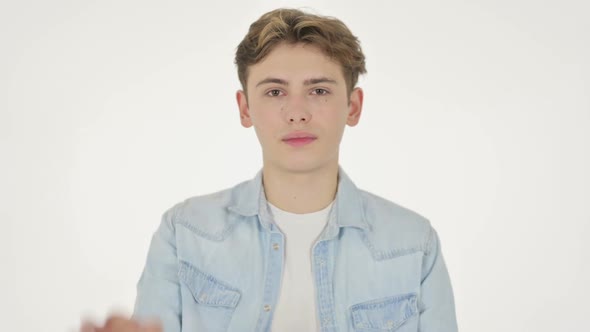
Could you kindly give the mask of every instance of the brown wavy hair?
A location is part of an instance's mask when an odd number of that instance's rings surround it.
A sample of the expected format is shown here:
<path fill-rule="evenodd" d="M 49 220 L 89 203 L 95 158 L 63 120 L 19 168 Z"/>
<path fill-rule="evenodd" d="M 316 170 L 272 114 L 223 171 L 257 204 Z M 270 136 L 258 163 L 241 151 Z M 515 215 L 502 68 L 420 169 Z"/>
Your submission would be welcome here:
<path fill-rule="evenodd" d="M 261 61 L 279 44 L 285 42 L 291 44 L 302 43 L 311 44 L 317 47 L 326 55 L 341 64 L 349 95 L 356 85 L 360 74 L 366 73 L 365 60 L 358 38 L 354 36 L 345 24 L 336 18 L 315 15 L 298 10 L 281 8 L 263 14 L 258 20 L 251 24 L 247 34 L 237 47 L 235 59 L 239 80 L 245 92 L 249 66 Z"/>

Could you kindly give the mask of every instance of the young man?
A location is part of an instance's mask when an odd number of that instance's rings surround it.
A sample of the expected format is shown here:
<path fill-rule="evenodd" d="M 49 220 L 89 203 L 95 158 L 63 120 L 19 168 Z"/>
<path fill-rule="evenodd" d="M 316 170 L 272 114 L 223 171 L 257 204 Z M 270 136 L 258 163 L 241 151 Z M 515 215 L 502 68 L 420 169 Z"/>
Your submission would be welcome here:
<path fill-rule="evenodd" d="M 363 91 L 355 86 L 359 75 L 365 72 L 365 60 L 358 41 L 343 23 L 336 19 L 312 15 L 296 10 L 279 9 L 265 14 L 253 24 L 237 50 L 236 61 L 243 90 L 236 92 L 241 123 L 245 128 L 254 127 L 263 151 L 263 167 L 255 178 L 214 194 L 190 198 L 167 211 L 151 242 L 146 265 L 137 286 L 137 296 L 133 319 L 113 318 L 100 331 L 139 331 L 139 321 L 156 318 L 166 332 L 195 331 L 429 331 L 444 332 L 457 331 L 452 289 L 437 234 L 428 221 L 414 212 L 357 188 L 339 165 L 339 145 L 346 125 L 353 126 L 359 122 L 363 103 Z"/>

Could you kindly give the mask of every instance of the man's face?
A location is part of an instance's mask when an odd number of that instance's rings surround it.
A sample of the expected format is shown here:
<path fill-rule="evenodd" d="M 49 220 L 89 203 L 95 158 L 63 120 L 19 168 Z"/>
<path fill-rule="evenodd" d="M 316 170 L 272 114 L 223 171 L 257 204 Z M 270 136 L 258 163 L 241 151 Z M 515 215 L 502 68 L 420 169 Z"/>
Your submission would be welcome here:
<path fill-rule="evenodd" d="M 260 62 L 249 67 L 247 83 L 247 100 L 244 91 L 238 91 L 237 98 L 240 111 L 241 122 L 244 127 L 254 127 L 262 148 L 265 167 L 275 167 L 292 172 L 309 172 L 329 165 L 333 166 L 338 164 L 339 146 L 346 123 L 352 127 L 358 123 L 361 112 L 363 95 L 361 89 L 356 88 L 349 97 L 341 66 L 322 53 L 317 47 L 311 45 L 282 43 L 278 45 Z"/>

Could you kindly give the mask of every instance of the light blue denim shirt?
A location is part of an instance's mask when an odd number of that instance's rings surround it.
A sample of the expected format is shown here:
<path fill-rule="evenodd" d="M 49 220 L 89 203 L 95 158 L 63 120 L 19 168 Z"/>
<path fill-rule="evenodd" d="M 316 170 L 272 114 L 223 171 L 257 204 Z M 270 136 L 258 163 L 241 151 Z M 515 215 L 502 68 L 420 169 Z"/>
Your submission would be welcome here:
<path fill-rule="evenodd" d="M 163 324 L 165 332 L 246 331 L 269 331 L 281 286 L 285 238 L 273 222 L 262 185 L 262 171 L 255 178 L 214 194 L 190 198 L 166 211 L 151 241 L 146 264 L 137 285 L 137 295 L 133 316 L 138 319 L 158 317 Z M 448 332 L 457 331 L 453 292 L 436 231 L 425 218 L 401 206 L 357 188 L 340 167 L 337 193 L 326 227 L 312 248 L 312 271 L 316 289 L 317 303 L 316 311 L 321 332 L 346 331 Z"/>

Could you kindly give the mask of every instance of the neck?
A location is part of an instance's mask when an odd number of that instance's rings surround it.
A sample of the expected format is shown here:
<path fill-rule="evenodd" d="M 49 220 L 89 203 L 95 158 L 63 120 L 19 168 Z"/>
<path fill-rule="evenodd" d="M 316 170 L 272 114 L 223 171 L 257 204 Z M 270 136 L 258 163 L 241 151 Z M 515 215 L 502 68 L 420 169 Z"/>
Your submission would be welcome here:
<path fill-rule="evenodd" d="M 282 210 L 299 214 L 315 212 L 321 210 L 327 206 L 333 201 L 337 191 L 338 171 L 338 164 L 332 166 L 320 168 L 314 171 L 297 173 L 270 167 L 263 167 L 263 184 L 267 201 Z"/>

